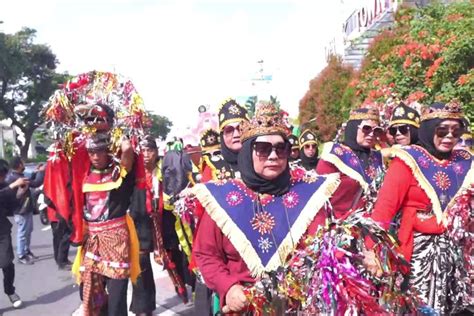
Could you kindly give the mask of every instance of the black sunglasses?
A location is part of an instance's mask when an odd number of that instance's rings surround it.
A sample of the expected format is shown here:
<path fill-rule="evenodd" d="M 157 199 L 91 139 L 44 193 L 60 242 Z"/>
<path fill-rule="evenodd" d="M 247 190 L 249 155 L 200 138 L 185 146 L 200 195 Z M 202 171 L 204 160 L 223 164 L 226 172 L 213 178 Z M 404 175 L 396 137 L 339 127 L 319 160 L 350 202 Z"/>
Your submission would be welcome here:
<path fill-rule="evenodd" d="M 364 126 L 359 126 L 362 131 L 365 135 L 368 135 L 372 133 L 372 131 L 375 137 L 379 137 L 383 135 L 383 129 L 380 127 L 379 126 L 373 127 L 369 125 L 362 125 Z"/>
<path fill-rule="evenodd" d="M 454 138 L 458 138 L 462 135 L 464 131 L 463 128 L 458 127 L 454 128 L 450 128 L 446 126 L 439 126 L 435 128 L 435 135 L 441 138 L 445 137 L 449 134 L 451 134 Z"/>
<path fill-rule="evenodd" d="M 291 145 L 288 143 L 284 142 L 276 143 L 274 146 L 272 143 L 268 142 L 254 142 L 253 147 L 257 156 L 260 157 L 264 158 L 268 158 L 271 154 L 273 150 L 274 150 L 279 159 L 285 159 L 289 157 L 291 150 Z"/>
<path fill-rule="evenodd" d="M 239 133 L 240 131 L 240 125 L 235 126 L 235 127 L 231 125 L 228 125 L 224 127 L 223 132 L 223 133 L 227 135 L 232 134 L 233 134 L 236 129 Z"/>
<path fill-rule="evenodd" d="M 401 125 L 399 126 L 394 126 L 389 128 L 388 130 L 390 135 L 395 136 L 396 136 L 397 132 L 397 131 L 401 133 L 399 134 L 406 135 L 409 131 L 410 130 L 408 125 Z"/>

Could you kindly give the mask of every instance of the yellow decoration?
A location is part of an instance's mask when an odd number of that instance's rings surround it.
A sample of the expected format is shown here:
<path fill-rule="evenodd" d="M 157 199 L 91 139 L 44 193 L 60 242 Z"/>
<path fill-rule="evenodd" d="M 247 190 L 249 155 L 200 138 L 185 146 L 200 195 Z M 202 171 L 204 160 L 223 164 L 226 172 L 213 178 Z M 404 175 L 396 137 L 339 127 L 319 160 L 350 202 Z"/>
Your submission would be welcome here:
<path fill-rule="evenodd" d="M 117 154 L 121 148 L 121 141 L 123 134 L 123 130 L 120 128 L 114 128 L 112 131 L 110 149 L 113 154 Z"/>

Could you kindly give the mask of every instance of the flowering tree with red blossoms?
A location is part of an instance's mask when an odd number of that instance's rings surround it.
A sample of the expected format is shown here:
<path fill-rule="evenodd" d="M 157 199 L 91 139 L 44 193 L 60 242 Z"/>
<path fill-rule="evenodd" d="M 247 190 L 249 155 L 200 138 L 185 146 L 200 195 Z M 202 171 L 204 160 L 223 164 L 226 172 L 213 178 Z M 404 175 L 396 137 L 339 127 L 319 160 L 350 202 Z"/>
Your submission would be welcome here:
<path fill-rule="evenodd" d="M 435 4 L 422 9 L 402 8 L 397 13 L 395 27 L 382 33 L 374 39 L 365 58 L 358 78 L 354 79 L 351 84 L 356 90 L 356 103 L 383 103 L 392 93 L 409 103 L 415 101 L 425 104 L 430 104 L 436 101 L 446 102 L 456 99 L 461 102 L 471 122 L 471 128 L 474 121 L 474 6 L 471 2 L 457 2 L 449 5 Z"/>
<path fill-rule="evenodd" d="M 328 57 L 328 65 L 323 69 L 319 75 L 310 82 L 309 89 L 301 100 L 299 108 L 299 120 L 302 125 L 313 128 L 319 139 L 326 141 L 330 140 L 335 134 L 337 130 L 347 117 L 352 105 L 352 100 L 354 97 L 354 89 L 348 85 L 354 75 L 354 70 L 350 67 L 343 65 L 341 57 L 332 55 Z"/>

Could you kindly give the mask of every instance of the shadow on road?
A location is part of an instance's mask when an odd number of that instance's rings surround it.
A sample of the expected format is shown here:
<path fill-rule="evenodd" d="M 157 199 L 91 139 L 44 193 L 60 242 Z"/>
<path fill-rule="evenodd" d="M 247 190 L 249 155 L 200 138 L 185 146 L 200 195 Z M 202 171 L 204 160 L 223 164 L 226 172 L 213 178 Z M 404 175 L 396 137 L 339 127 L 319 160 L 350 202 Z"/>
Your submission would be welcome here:
<path fill-rule="evenodd" d="M 34 262 L 38 262 L 40 261 L 52 259 L 54 255 L 50 254 L 52 255 L 44 255 L 38 256 L 38 259 L 35 259 Z"/>
<path fill-rule="evenodd" d="M 33 250 L 39 249 L 48 248 L 52 250 L 52 245 L 50 244 L 44 244 L 42 245 L 32 245 L 29 247 Z"/>
<path fill-rule="evenodd" d="M 78 291 L 78 288 L 73 286 L 74 285 L 66 285 L 66 286 L 43 295 L 36 298 L 36 300 L 30 301 L 25 301 L 24 304 L 24 308 L 27 308 L 31 306 L 38 305 L 42 305 L 54 303 L 71 294 Z"/>

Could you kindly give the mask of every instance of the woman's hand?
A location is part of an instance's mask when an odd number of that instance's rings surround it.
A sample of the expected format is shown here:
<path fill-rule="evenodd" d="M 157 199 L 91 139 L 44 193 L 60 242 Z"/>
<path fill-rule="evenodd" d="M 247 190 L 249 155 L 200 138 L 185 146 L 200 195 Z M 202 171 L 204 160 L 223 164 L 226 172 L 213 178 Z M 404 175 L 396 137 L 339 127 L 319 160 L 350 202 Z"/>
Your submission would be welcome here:
<path fill-rule="evenodd" d="M 247 304 L 247 299 L 243 291 L 243 286 L 239 284 L 234 284 L 228 291 L 225 297 L 226 301 L 226 305 L 222 308 L 222 313 L 238 312 L 245 308 Z"/>
<path fill-rule="evenodd" d="M 374 251 L 370 250 L 369 251 L 365 251 L 363 252 L 364 256 L 363 262 L 368 271 L 372 274 L 377 277 L 381 277 L 383 273 L 379 260 L 377 259 Z"/>
<path fill-rule="evenodd" d="M 14 189 L 20 187 L 25 187 L 29 185 L 29 180 L 30 179 L 22 177 L 24 178 L 19 178 L 8 186 L 12 189 Z"/>

